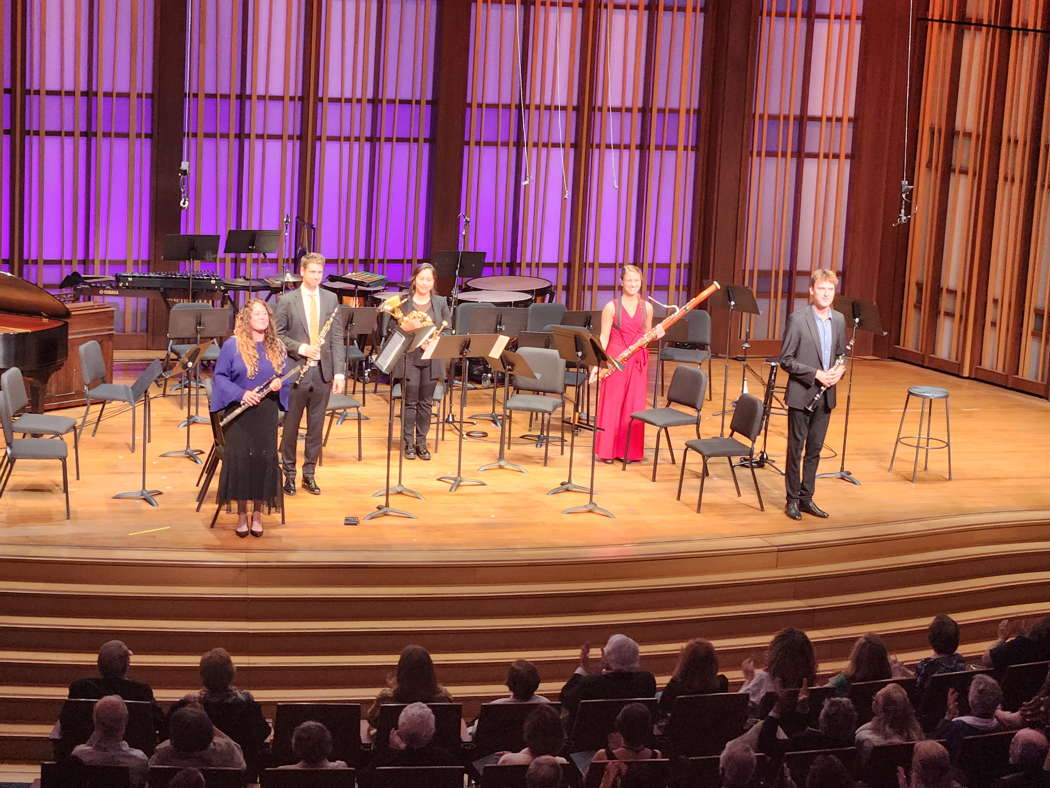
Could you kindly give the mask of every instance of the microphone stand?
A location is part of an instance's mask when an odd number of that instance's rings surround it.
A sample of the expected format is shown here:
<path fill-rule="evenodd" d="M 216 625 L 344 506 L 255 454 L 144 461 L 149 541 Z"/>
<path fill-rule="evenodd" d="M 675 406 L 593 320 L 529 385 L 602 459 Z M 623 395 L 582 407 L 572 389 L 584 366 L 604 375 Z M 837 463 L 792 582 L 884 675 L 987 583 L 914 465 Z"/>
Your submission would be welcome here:
<path fill-rule="evenodd" d="M 845 468 L 846 449 L 848 436 L 848 428 L 850 418 L 854 361 L 851 349 L 848 361 L 849 370 L 848 375 L 846 408 L 844 420 L 844 430 L 842 444 L 842 450 L 840 454 L 840 467 L 839 471 L 817 474 L 816 478 L 839 478 L 857 486 L 862 484 L 850 471 Z M 860 322 L 860 316 L 854 311 L 852 323 L 851 341 L 855 340 L 857 329 Z M 849 345 L 850 349 L 855 345 Z"/>

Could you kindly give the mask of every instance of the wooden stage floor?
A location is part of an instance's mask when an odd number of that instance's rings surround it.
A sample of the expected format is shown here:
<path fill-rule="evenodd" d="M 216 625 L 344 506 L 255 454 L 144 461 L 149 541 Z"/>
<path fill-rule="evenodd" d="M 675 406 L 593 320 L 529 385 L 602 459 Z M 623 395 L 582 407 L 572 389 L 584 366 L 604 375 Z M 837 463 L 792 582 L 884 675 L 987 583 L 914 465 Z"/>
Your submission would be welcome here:
<path fill-rule="evenodd" d="M 748 471 L 739 472 L 743 496 L 737 499 L 725 464 L 714 463 L 701 515 L 695 512 L 699 465 L 692 454 L 682 501 L 674 500 L 679 471 L 663 451 L 656 483 L 650 482 L 653 431 L 647 431 L 647 460 L 621 471 L 620 465 L 597 465 L 596 500 L 615 514 L 615 520 L 589 514 L 563 515 L 562 509 L 587 502 L 583 493 L 545 494 L 565 479 L 568 459 L 552 447 L 550 467 L 542 467 L 542 450 L 516 439 L 507 457 L 528 469 L 525 474 L 504 470 L 477 472 L 478 466 L 496 459 L 498 430 L 480 421 L 489 438 L 464 440 L 464 476 L 483 480 L 487 486 L 462 488 L 453 494 L 435 477 L 455 471 L 456 437 L 451 430 L 431 462 L 405 462 L 405 484 L 424 496 L 423 500 L 394 495 L 391 505 L 414 512 L 419 519 L 388 517 L 363 521 L 381 500 L 370 495 L 384 486 L 385 394 L 369 395 L 364 432 L 364 462 L 356 462 L 356 424 L 351 420 L 335 428 L 317 479 L 324 492 L 319 498 L 302 492 L 287 501 L 287 525 L 270 516 L 264 539 L 236 539 L 233 516 L 223 513 L 214 529 L 208 527 L 214 503 L 194 512 L 195 481 L 199 467 L 184 457 L 162 458 L 159 454 L 185 446 L 177 396 L 153 400 L 153 442 L 147 447 L 147 485 L 162 490 L 157 509 L 135 500 L 112 500 L 113 493 L 139 488 L 140 455 L 128 451 L 129 414 L 103 421 L 96 438 L 87 430 L 81 441 L 81 480 L 71 480 L 72 520 L 65 521 L 57 464 L 20 462 L 0 505 L 0 548 L 7 554 L 160 555 L 193 559 L 359 563 L 481 562 L 567 560 L 659 556 L 782 543 L 805 544 L 880 529 L 888 534 L 958 520 L 990 522 L 1030 516 L 1045 518 L 1050 502 L 1042 445 L 1050 431 L 1050 403 L 1037 398 L 895 362 L 871 359 L 857 361 L 847 463 L 861 486 L 832 479 L 818 481 L 817 502 L 833 515 L 826 522 L 807 516 L 798 524 L 783 516 L 783 478 L 769 467 L 757 471 L 767 511 L 759 511 Z M 917 484 L 910 483 L 913 453 L 901 448 L 894 471 L 887 468 L 908 384 L 942 385 L 950 390 L 954 479 L 948 482 L 945 452 L 931 452 L 929 471 L 920 470 Z M 821 471 L 838 470 L 843 427 L 844 405 L 833 416 Z M 718 435 L 722 366 L 716 362 L 712 384 L 717 397 L 706 405 L 702 435 Z M 782 466 L 785 447 L 785 418 L 773 416 L 767 451 Z M 577 445 L 575 481 L 587 482 L 588 445 Z M 490 391 L 471 392 L 467 414 L 489 410 Z M 208 426 L 194 426 L 191 445 L 204 450 L 210 445 Z M 729 373 L 730 400 L 740 388 L 740 368 L 734 362 Z M 118 379 L 131 378 L 142 366 L 118 364 Z M 676 444 L 692 436 L 690 428 L 677 429 Z M 363 518 L 356 528 L 342 525 L 347 515 Z M 943 417 L 938 406 L 934 432 L 943 431 Z M 757 375 L 750 380 L 751 391 L 762 391 Z M 766 366 L 754 361 L 751 367 L 764 377 Z M 515 433 L 523 433 L 524 420 L 516 420 Z"/>

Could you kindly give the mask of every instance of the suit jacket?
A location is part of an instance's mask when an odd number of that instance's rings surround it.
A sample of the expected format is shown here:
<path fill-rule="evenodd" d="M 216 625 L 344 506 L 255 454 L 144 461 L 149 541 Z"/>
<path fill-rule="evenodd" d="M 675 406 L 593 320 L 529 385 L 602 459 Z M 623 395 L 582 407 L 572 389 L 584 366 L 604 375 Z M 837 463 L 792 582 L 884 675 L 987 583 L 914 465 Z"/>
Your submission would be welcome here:
<path fill-rule="evenodd" d="M 656 693 L 656 686 L 653 674 L 647 671 L 612 671 L 600 674 L 585 674 L 574 673 L 561 691 L 560 699 L 563 706 L 574 714 L 580 701 L 585 700 L 639 698 L 653 698 Z"/>
<path fill-rule="evenodd" d="M 287 349 L 290 358 L 298 364 L 304 360 L 298 353 L 299 344 L 309 343 L 309 327 L 303 300 L 302 287 L 283 294 L 278 302 L 275 314 L 275 327 L 279 337 Z M 336 317 L 321 348 L 320 371 L 323 382 L 330 383 L 336 374 L 343 374 L 345 369 L 344 320 Z M 320 291 L 318 330 L 323 327 L 329 316 L 338 306 L 338 300 L 335 294 L 321 287 Z"/>
<path fill-rule="evenodd" d="M 67 698 L 72 699 L 98 699 L 110 695 L 117 695 L 126 701 L 142 701 L 151 703 L 154 727 L 159 736 L 158 741 L 166 736 L 166 723 L 163 712 L 155 700 L 152 688 L 148 684 L 121 677 L 99 677 L 78 678 L 69 685 Z"/>
<path fill-rule="evenodd" d="M 821 386 L 815 379 L 815 373 L 822 368 L 818 330 L 812 306 L 808 306 L 789 315 L 786 325 L 779 362 L 781 367 L 788 373 L 787 394 L 787 407 L 801 409 L 807 407 Z M 832 341 L 831 362 L 833 367 L 836 358 L 846 352 L 845 321 L 842 313 L 831 310 Z M 826 401 L 829 408 L 834 408 L 836 404 L 836 387 L 831 387 L 826 394 Z"/>
<path fill-rule="evenodd" d="M 431 301 L 435 325 L 440 325 L 443 321 L 448 324 L 442 334 L 449 334 L 451 330 L 451 313 L 446 298 L 436 294 L 432 294 Z M 442 380 L 445 376 L 445 360 L 431 359 L 430 364 L 430 380 Z M 416 308 L 411 303 L 411 294 L 406 292 L 401 294 L 400 306 L 404 315 L 407 315 Z M 393 371 L 395 378 L 400 379 L 401 373 L 401 364 L 399 363 Z M 387 331 L 395 324 L 391 318 L 387 323 Z M 412 363 L 411 355 L 408 363 Z"/>

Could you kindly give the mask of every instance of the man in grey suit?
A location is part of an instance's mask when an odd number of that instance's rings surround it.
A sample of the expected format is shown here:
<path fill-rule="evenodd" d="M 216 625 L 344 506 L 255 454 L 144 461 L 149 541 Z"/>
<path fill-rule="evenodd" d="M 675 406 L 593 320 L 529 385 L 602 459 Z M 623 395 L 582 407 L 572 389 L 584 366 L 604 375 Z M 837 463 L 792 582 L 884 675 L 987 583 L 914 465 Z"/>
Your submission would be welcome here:
<path fill-rule="evenodd" d="M 845 369 L 835 362 L 846 350 L 844 315 L 831 308 L 838 280 L 837 273 L 826 268 L 812 271 L 809 290 L 810 305 L 788 316 L 779 363 L 787 373 L 788 439 L 785 476 L 786 488 L 786 515 L 793 520 L 800 520 L 802 511 L 824 519 L 829 515 L 813 502 L 816 473 L 831 411 L 836 405 L 836 387 Z M 827 387 L 821 394 L 821 386 Z"/>
<path fill-rule="evenodd" d="M 299 425 L 304 409 L 308 415 L 303 466 L 303 488 L 318 496 L 321 491 L 315 480 L 315 469 L 321 447 L 324 418 L 331 393 L 343 394 L 345 383 L 345 352 L 342 321 L 336 318 L 322 344 L 319 340 L 320 331 L 339 303 L 335 294 L 320 287 L 324 272 L 325 257 L 317 253 L 308 253 L 302 259 L 300 269 L 302 283 L 300 287 L 285 294 L 279 299 L 275 315 L 275 328 L 292 361 L 300 362 L 309 359 L 319 362 L 308 370 L 300 383 L 291 390 L 280 446 L 280 459 L 285 478 L 284 491 L 286 495 L 295 495 L 296 456 Z"/>

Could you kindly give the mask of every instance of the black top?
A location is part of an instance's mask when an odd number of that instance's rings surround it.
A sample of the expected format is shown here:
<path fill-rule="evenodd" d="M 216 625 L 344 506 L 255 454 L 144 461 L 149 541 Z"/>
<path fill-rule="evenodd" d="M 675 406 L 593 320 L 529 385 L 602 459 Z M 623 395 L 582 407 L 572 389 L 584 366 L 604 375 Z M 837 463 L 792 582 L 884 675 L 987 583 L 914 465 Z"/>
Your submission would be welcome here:
<path fill-rule="evenodd" d="M 995 670 L 1001 672 L 1011 665 L 1050 660 L 1050 654 L 1035 641 L 1024 635 L 1020 635 L 993 648 L 990 652 L 990 657 Z"/>
<path fill-rule="evenodd" d="M 408 748 L 401 750 L 389 748 L 377 752 L 371 763 L 371 768 L 384 767 L 441 766 L 453 766 L 460 765 L 450 753 L 443 748 L 429 744 L 420 748 Z"/>
<path fill-rule="evenodd" d="M 590 700 L 637 698 L 653 698 L 656 692 L 656 685 L 654 675 L 647 671 L 614 671 L 595 675 L 574 673 L 563 687 L 560 694 L 561 703 L 569 711 L 570 717 L 574 716 L 580 701 Z M 571 730 L 572 719 L 567 727 Z"/>
<path fill-rule="evenodd" d="M 683 686 L 677 677 L 672 677 L 661 694 L 659 702 L 659 708 L 663 714 L 670 715 L 673 708 L 675 699 L 680 696 L 725 693 L 729 691 L 729 686 L 727 678 L 724 674 L 717 674 L 716 679 L 716 684 L 715 688 L 695 689 Z"/>
<path fill-rule="evenodd" d="M 153 715 L 154 727 L 159 739 L 166 738 L 166 726 L 163 712 L 156 703 L 152 689 L 148 684 L 121 677 L 98 677 L 79 678 L 70 684 L 68 690 L 68 699 L 98 699 L 111 695 L 117 695 L 126 701 L 141 701 L 153 704 Z"/>

